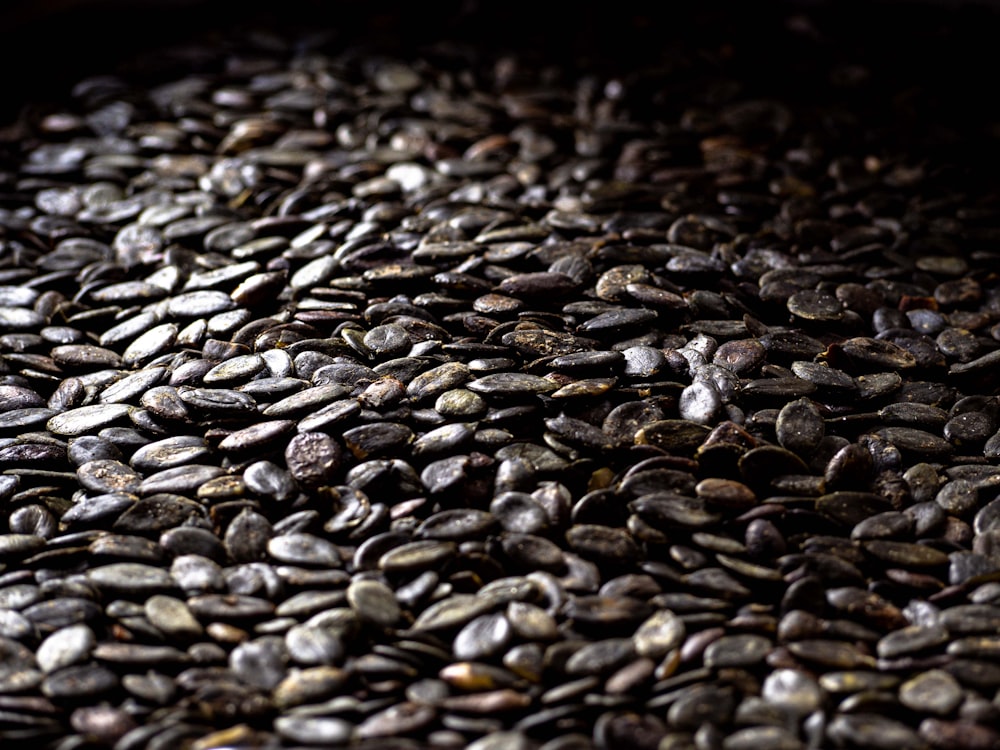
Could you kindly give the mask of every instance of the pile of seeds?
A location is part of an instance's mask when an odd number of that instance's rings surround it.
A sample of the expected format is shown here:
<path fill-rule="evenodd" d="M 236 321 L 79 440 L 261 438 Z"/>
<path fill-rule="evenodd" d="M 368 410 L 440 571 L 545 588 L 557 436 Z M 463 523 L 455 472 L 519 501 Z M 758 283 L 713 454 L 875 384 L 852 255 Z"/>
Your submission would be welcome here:
<path fill-rule="evenodd" d="M 671 44 L 619 62 L 599 54 L 546 62 L 539 46 L 446 40 L 403 53 L 322 36 L 255 31 L 186 44 L 144 64 L 81 80 L 61 107 L 30 110 L 4 148 L 0 211 L 0 739 L 54 748 L 467 747 L 479 750 L 904 748 L 1000 748 L 1000 397 L 1000 204 L 977 146 L 990 134 L 953 116 L 945 88 L 921 90 L 849 48 L 840 56 L 809 17 L 794 14 L 766 32 L 824 52 L 789 61 L 786 79 L 746 63 L 737 29 L 720 26 L 726 45 Z"/>

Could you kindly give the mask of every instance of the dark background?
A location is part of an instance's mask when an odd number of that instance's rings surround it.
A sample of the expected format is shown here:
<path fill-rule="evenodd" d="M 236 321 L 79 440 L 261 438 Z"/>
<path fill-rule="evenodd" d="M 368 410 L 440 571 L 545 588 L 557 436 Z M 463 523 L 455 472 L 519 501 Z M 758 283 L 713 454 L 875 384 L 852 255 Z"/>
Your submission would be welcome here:
<path fill-rule="evenodd" d="M 600 56 L 624 67 L 658 55 L 675 40 L 699 39 L 711 49 L 738 38 L 738 63 L 752 66 L 759 79 L 780 91 L 786 79 L 793 82 L 800 60 L 824 55 L 873 64 L 899 81 L 934 91 L 944 116 L 993 118 L 997 111 L 993 82 L 1000 67 L 996 46 L 1000 25 L 1000 0 L 795 0 L 656 2 L 633 0 L 559 2 L 542 0 L 432 0 L 425 2 L 390 0 L 101 0 L 10 0 L 0 6 L 0 121 L 8 123 L 25 104 L 60 99 L 83 76 L 112 71 L 118 62 L 151 54 L 161 45 L 193 39 L 211 30 L 237 31 L 259 25 L 280 31 L 327 29 L 334 43 L 366 40 L 389 52 L 404 53 L 446 36 L 501 50 L 510 47 L 530 50 L 549 63 L 569 65 L 580 57 Z M 789 17 L 797 14 L 810 19 L 805 28 L 789 30 Z"/>

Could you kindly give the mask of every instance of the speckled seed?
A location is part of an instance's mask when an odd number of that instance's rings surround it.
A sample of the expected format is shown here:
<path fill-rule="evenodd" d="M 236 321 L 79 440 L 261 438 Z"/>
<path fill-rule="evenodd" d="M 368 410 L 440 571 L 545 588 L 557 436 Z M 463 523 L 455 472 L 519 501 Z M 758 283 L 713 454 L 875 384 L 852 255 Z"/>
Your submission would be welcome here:
<path fill-rule="evenodd" d="M 400 607 L 391 588 L 380 581 L 368 579 L 354 580 L 347 589 L 347 598 L 348 602 L 362 620 L 383 627 L 388 627 L 396 624 L 401 615 Z"/>
<path fill-rule="evenodd" d="M 342 452 L 338 444 L 330 436 L 320 432 L 303 432 L 292 438 L 284 452 L 289 472 L 295 480 L 307 486 L 314 486 L 326 483 L 332 479 L 336 471 L 340 468 Z"/>
<path fill-rule="evenodd" d="M 483 398 L 472 391 L 465 389 L 453 389 L 443 392 L 436 400 L 434 406 L 435 411 L 446 417 L 473 417 L 485 411 L 487 406 Z"/>
<path fill-rule="evenodd" d="M 289 500 L 296 494 L 297 488 L 293 479 L 289 472 L 270 461 L 262 460 L 251 464 L 243 473 L 243 479 L 246 486 L 249 490 L 263 497 L 282 502 Z"/>
<path fill-rule="evenodd" d="M 293 669 L 272 692 L 276 705 L 283 709 L 287 709 L 299 705 L 321 701 L 334 696 L 347 680 L 347 672 L 337 667 L 324 665 L 302 669 Z"/>
<path fill-rule="evenodd" d="M 207 443 L 203 438 L 185 435 L 163 439 L 141 447 L 134 452 L 129 462 L 133 469 L 141 472 L 150 473 L 186 464 L 199 462 L 209 457 L 210 453 Z"/>
<path fill-rule="evenodd" d="M 884 750 L 895 748 L 901 750 L 918 750 L 927 746 L 914 730 L 895 719 L 866 713 L 867 714 L 849 715 L 841 714 L 833 718 L 827 728 L 826 734 L 835 743 Z"/>
<path fill-rule="evenodd" d="M 422 730 L 434 721 L 437 716 L 437 711 L 431 706 L 409 701 L 405 701 L 384 709 L 365 719 L 356 729 L 356 736 L 362 740 L 383 737 L 389 738 L 403 736 L 409 736 Z"/>
<path fill-rule="evenodd" d="M 753 750 L 761 748 L 769 748 L 769 750 L 804 750 L 807 746 L 796 734 L 781 726 L 755 726 L 736 730 L 723 739 L 722 750 Z"/>
<path fill-rule="evenodd" d="M 807 458 L 816 450 L 825 433 L 825 425 L 817 407 L 811 400 L 803 398 L 786 404 L 780 411 L 775 426 L 776 434 L 779 442 L 784 448 Z"/>
<path fill-rule="evenodd" d="M 917 675 L 899 686 L 899 699 L 904 706 L 918 712 L 927 712 L 941 716 L 949 714 L 958 706 L 962 699 L 962 688 L 952 675 L 942 670 L 932 669 Z"/>
<path fill-rule="evenodd" d="M 35 657 L 40 669 L 47 674 L 88 659 L 97 643 L 96 635 L 91 628 L 83 623 L 66 627 L 56 631 L 50 635 L 39 645 Z"/>
<path fill-rule="evenodd" d="M 184 601 L 173 597 L 161 595 L 154 595 L 147 600 L 144 605 L 144 611 L 151 624 L 169 636 L 183 639 L 196 638 L 202 634 L 203 630 L 202 626 L 192 614 Z"/>
<path fill-rule="evenodd" d="M 173 588 L 174 581 L 168 572 L 155 566 L 139 563 L 121 562 L 93 567 L 86 572 L 87 579 L 99 589 L 122 593 L 151 593 Z"/>
<path fill-rule="evenodd" d="M 823 700 L 823 691 L 814 679 L 801 671 L 791 669 L 779 668 L 770 673 L 765 679 L 762 689 L 761 695 L 767 702 L 797 715 L 805 715 L 819 708 Z"/>
<path fill-rule="evenodd" d="M 728 635 L 720 638 L 709 645 L 704 652 L 704 662 L 706 666 L 719 668 L 730 667 L 747 667 L 762 662 L 773 647 L 771 640 L 763 636 L 749 634 L 745 635 Z"/>
<path fill-rule="evenodd" d="M 266 690 L 273 690 L 284 678 L 287 655 L 283 639 L 269 636 L 238 645 L 229 656 L 229 667 L 240 680 L 251 686 Z"/>
<path fill-rule="evenodd" d="M 46 677 L 41 685 L 41 693 L 50 699 L 77 700 L 84 698 L 91 699 L 96 696 L 112 692 L 119 684 L 119 679 L 113 671 L 98 665 L 88 664 L 69 666 L 53 672 Z"/>
<path fill-rule="evenodd" d="M 413 629 L 431 632 L 439 630 L 447 630 L 459 627 L 479 615 L 492 608 L 492 603 L 472 595 L 457 594 L 432 604 L 422 611 L 413 624 Z"/>
<path fill-rule="evenodd" d="M 509 644 L 513 633 L 511 625 L 504 613 L 492 613 L 476 617 L 466 624 L 457 634 L 453 643 L 452 650 L 456 657 L 463 660 L 476 660 L 487 659 L 503 650 Z"/>
<path fill-rule="evenodd" d="M 137 493 L 140 487 L 141 479 L 140 475 L 124 464 L 119 461 L 111 459 L 98 459 L 85 462 L 78 467 L 76 473 L 81 486 L 97 494 L 102 494 L 119 492 L 128 493 Z"/>
<path fill-rule="evenodd" d="M 483 376 L 471 381 L 467 385 L 468 389 L 477 393 L 488 395 L 536 394 L 549 392 L 555 390 L 559 386 L 554 382 L 546 378 L 524 373 L 498 373 Z"/>
<path fill-rule="evenodd" d="M 97 404 L 72 409 L 52 417 L 46 424 L 46 428 L 51 432 L 58 435 L 73 436 L 83 435 L 88 433 L 95 434 L 102 428 L 122 419 L 128 415 L 134 407 L 124 404 Z"/>
<path fill-rule="evenodd" d="M 678 406 L 680 417 L 694 423 L 706 425 L 715 421 L 723 404 L 722 396 L 712 382 L 699 380 L 684 388 L 680 395 Z"/>
<path fill-rule="evenodd" d="M 407 386 L 407 394 L 415 400 L 419 400 L 439 395 L 466 382 L 471 377 L 471 373 L 467 365 L 457 362 L 443 364 L 432 368 L 414 377 Z"/>
<path fill-rule="evenodd" d="M 842 319 L 844 315 L 844 307 L 842 302 L 833 295 L 826 292 L 810 290 L 804 290 L 791 295 L 787 302 L 788 311 L 798 317 L 808 321 L 815 321 L 830 322 Z"/>
<path fill-rule="evenodd" d="M 308 533 L 291 533 L 274 536 L 267 544 L 267 550 L 270 555 L 280 562 L 298 565 L 312 565 L 326 567 L 338 567 L 341 563 L 341 556 L 336 546 L 327 540 Z"/>
<path fill-rule="evenodd" d="M 70 717 L 70 723 L 74 730 L 81 734 L 92 738 L 107 745 L 111 745 L 137 726 L 135 720 L 123 709 L 106 705 L 81 707 L 74 710 Z"/>
<path fill-rule="evenodd" d="M 638 627 L 633 636 L 636 651 L 639 655 L 654 658 L 660 658 L 679 646 L 683 642 L 686 632 L 684 622 L 670 610 L 662 609 L 653 614 Z"/>

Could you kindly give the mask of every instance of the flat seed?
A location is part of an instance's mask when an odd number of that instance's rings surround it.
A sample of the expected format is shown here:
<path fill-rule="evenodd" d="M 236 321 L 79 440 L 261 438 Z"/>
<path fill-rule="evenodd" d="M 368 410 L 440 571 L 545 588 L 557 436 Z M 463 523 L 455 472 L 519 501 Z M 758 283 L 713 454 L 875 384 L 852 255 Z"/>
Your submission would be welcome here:
<path fill-rule="evenodd" d="M 478 393 L 489 395 L 540 394 L 556 390 L 557 384 L 547 378 L 520 373 L 498 373 L 480 377 L 467 383 L 468 389 Z"/>
<path fill-rule="evenodd" d="M 810 290 L 803 290 L 790 296 L 787 302 L 788 309 L 792 314 L 805 320 L 829 322 L 840 320 L 844 314 L 843 303 L 835 296 L 825 292 Z"/>
<path fill-rule="evenodd" d="M 238 453 L 248 453 L 268 448 L 280 442 L 295 430 L 296 424 L 291 420 L 269 420 L 232 432 L 220 441 L 217 447 L 222 451 Z"/>
<path fill-rule="evenodd" d="M 335 545 L 323 539 L 307 533 L 293 533 L 273 537 L 267 544 L 268 553 L 278 561 L 298 565 L 312 565 L 328 567 L 338 567 L 341 561 L 341 557 Z"/>
<path fill-rule="evenodd" d="M 682 644 L 686 634 L 684 622 L 672 611 L 664 609 L 653 614 L 638 627 L 633 636 L 636 651 L 639 655 L 654 658 L 661 658 Z"/>
<path fill-rule="evenodd" d="M 653 422 L 646 425 L 635 433 L 635 443 L 640 444 L 649 444 L 671 451 L 677 451 L 683 453 L 689 453 L 701 445 L 709 431 L 706 426 L 687 420 L 674 420 L 668 419 Z"/>
<path fill-rule="evenodd" d="M 503 613 L 492 613 L 478 616 L 466 624 L 458 633 L 455 638 L 452 649 L 457 658 L 465 660 L 476 660 L 487 658 L 500 652 L 507 646 L 513 635 L 511 624 Z"/>
<path fill-rule="evenodd" d="M 39 646 L 36 655 L 36 659 L 39 667 L 46 675 L 69 666 L 87 660 L 97 643 L 96 637 L 91 628 L 84 624 L 67 626 L 49 635 Z"/>
<path fill-rule="evenodd" d="M 930 670 L 914 677 L 901 685 L 899 689 L 900 703 L 913 710 L 944 716 L 950 713 L 961 701 L 962 693 L 960 685 L 950 674 L 941 670 Z"/>
<path fill-rule="evenodd" d="M 347 591 L 347 600 L 362 620 L 384 627 L 393 626 L 399 619 L 401 611 L 391 588 L 378 581 L 372 580 L 358 580 L 352 582 Z"/>
<path fill-rule="evenodd" d="M 46 677 L 41 686 L 42 693 L 47 697 L 55 699 L 78 699 L 108 693 L 118 686 L 119 682 L 118 677 L 111 671 L 103 667 L 92 665 L 76 665 L 57 671 Z"/>
<path fill-rule="evenodd" d="M 342 459 L 342 452 L 338 444 L 325 434 L 318 432 L 301 432 L 290 440 L 285 452 L 286 461 L 289 471 L 296 481 L 308 486 L 323 484 L 329 481 L 340 467 Z"/>
<path fill-rule="evenodd" d="M 218 32 L 105 75 L 98 68 L 48 104 L 20 102 L 0 171 L 0 519 L 0 731 L 11 746 L 115 747 L 119 750 L 275 746 L 585 750 L 596 748 L 995 748 L 1000 648 L 1000 332 L 994 258 L 1000 226 L 989 131 L 953 82 L 968 79 L 969 54 L 997 35 L 991 14 L 910 13 L 902 46 L 895 27 L 869 13 L 860 37 L 846 15 L 805 7 L 709 13 L 675 8 L 669 25 L 608 8 L 543 17 L 480 4 L 444 24 L 422 11 L 339 18 L 335 45 L 323 25 L 296 14 L 305 32 L 241 13 L 241 33 Z M 761 48 L 796 70 L 774 87 L 774 67 L 734 53 Z M 413 41 L 399 59 L 376 48 L 381 37 Z M 799 55 L 800 43 L 817 37 L 838 54 Z"/>
<path fill-rule="evenodd" d="M 153 472 L 199 461 L 208 457 L 210 453 L 207 443 L 204 439 L 193 436 L 181 436 L 153 442 L 141 447 L 133 453 L 129 464 L 138 471 L 145 472 Z"/>
<path fill-rule="evenodd" d="M 325 406 L 350 393 L 351 389 L 344 385 L 336 383 L 334 384 L 321 385 L 299 391 L 277 401 L 264 409 L 263 414 L 268 417 L 275 418 L 282 418 L 298 416 L 316 408 Z"/>
<path fill-rule="evenodd" d="M 77 470 L 77 476 L 81 485 L 87 489 L 100 494 L 120 492 L 135 493 L 139 490 L 141 478 L 136 472 L 120 462 L 112 459 L 99 459 L 81 464 Z"/>
<path fill-rule="evenodd" d="M 924 743 L 914 731 L 905 725 L 892 719 L 868 714 L 855 715 L 841 715 L 835 718 L 827 728 L 827 734 L 834 742 L 851 742 L 861 746 L 876 748 L 924 748 Z"/>
<path fill-rule="evenodd" d="M 154 595 L 147 600 L 144 605 L 145 613 L 151 624 L 169 636 L 185 639 L 199 637 L 203 632 L 202 626 L 193 615 L 184 601 L 172 597 L 161 595 Z"/>
<path fill-rule="evenodd" d="M 954 451 L 954 447 L 946 440 L 927 431 L 906 427 L 888 427 L 875 431 L 877 435 L 887 440 L 901 450 L 922 456 L 937 457 L 950 455 Z"/>
<path fill-rule="evenodd" d="M 820 706 L 823 699 L 823 692 L 819 684 L 807 674 L 797 670 L 784 668 L 778 668 L 768 675 L 763 684 L 761 694 L 765 701 L 797 715 L 805 715 L 815 710 Z"/>
<path fill-rule="evenodd" d="M 164 469 L 148 476 L 140 483 L 139 494 L 144 495 L 155 495 L 161 493 L 181 492 L 193 495 L 207 482 L 224 474 L 224 470 L 219 467 L 210 465 L 187 465 Z"/>
<path fill-rule="evenodd" d="M 135 367 L 154 360 L 157 356 L 166 352 L 176 342 L 180 329 L 175 323 L 165 323 L 149 329 L 139 335 L 127 346 L 122 355 L 122 361 L 126 366 Z"/>
<path fill-rule="evenodd" d="M 179 294 L 169 299 L 166 310 L 169 316 L 184 318 L 196 318 L 211 315 L 229 310 L 234 304 L 229 295 L 222 292 L 209 290 L 199 290 Z"/>
<path fill-rule="evenodd" d="M 74 436 L 97 432 L 102 428 L 121 420 L 129 414 L 133 407 L 123 404 L 98 404 L 100 405 L 84 406 L 64 412 L 50 418 L 46 424 L 46 428 L 57 435 Z"/>
<path fill-rule="evenodd" d="M 155 591 L 172 588 L 174 583 L 168 572 L 156 567 L 144 564 L 123 562 L 91 568 L 87 573 L 87 579 L 100 589 L 108 589 L 114 591 L 130 591 L 134 592 Z"/>
<path fill-rule="evenodd" d="M 746 667 L 762 662 L 774 647 L 769 638 L 755 635 L 733 635 L 720 638 L 709 645 L 704 654 L 704 659 L 706 666 L 718 668 L 731 667 Z"/>
<path fill-rule="evenodd" d="M 420 614 L 414 622 L 412 628 L 416 631 L 426 631 L 447 630 L 460 627 L 491 608 L 493 604 L 471 595 L 464 595 L 458 594 L 431 605 Z"/>
<path fill-rule="evenodd" d="M 779 443 L 785 448 L 801 456 L 808 457 L 816 450 L 825 433 L 825 426 L 819 411 L 812 401 L 805 399 L 799 399 L 785 405 L 779 413 L 775 428 Z"/>
<path fill-rule="evenodd" d="M 404 702 L 394 706 L 390 707 L 369 717 L 357 727 L 356 732 L 357 736 L 363 739 L 387 737 L 405 736 L 423 729 L 435 720 L 437 713 L 433 707 L 410 702 Z"/>

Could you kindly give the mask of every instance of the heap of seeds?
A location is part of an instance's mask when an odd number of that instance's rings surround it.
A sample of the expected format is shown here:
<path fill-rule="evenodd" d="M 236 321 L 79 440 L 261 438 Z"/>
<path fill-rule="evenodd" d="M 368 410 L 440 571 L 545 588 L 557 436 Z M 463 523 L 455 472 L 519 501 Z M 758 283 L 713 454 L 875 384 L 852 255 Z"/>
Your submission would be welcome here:
<path fill-rule="evenodd" d="M 628 50 L 629 32 L 649 42 L 649 20 L 637 12 L 614 45 L 556 43 L 548 56 L 543 33 L 428 39 L 402 47 L 325 33 L 254 29 L 200 39 L 80 82 L 57 107 L 32 108 L 5 133 L 0 183 L 0 739 L 62 750 L 338 747 L 503 750 L 718 750 L 836 748 L 983 750 L 1000 747 L 1000 206 L 989 121 L 971 118 L 945 79 L 920 84 L 888 47 L 851 45 L 800 11 L 746 28 L 713 15 L 655 49 Z M 941 13 L 958 31 L 936 49 L 958 54 L 969 23 Z M 941 42 L 934 25 L 912 31 L 911 46 Z"/>

